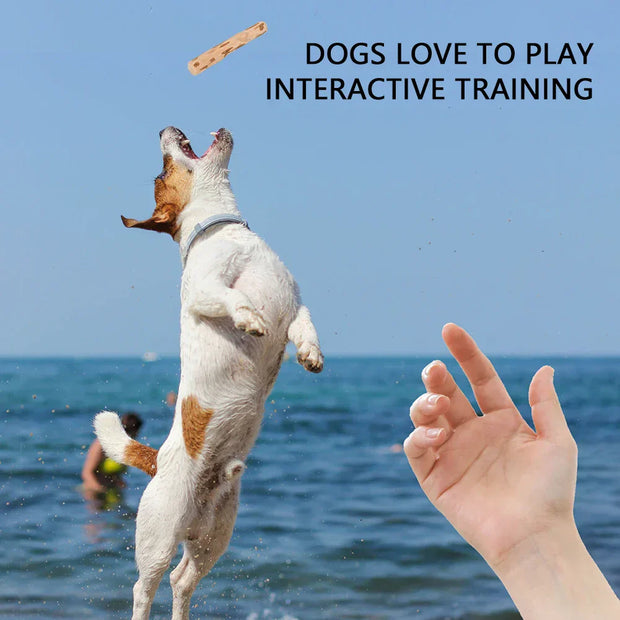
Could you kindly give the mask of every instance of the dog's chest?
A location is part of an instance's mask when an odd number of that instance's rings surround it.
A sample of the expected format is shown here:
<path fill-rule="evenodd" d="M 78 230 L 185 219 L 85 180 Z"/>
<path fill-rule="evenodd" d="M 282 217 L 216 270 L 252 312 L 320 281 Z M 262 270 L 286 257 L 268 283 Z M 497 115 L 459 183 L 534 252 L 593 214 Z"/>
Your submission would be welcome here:
<path fill-rule="evenodd" d="M 182 388 L 218 411 L 231 404 L 248 403 L 248 412 L 262 409 L 264 402 L 276 379 L 288 337 L 288 328 L 297 311 L 298 303 L 297 288 L 292 276 L 274 252 L 256 236 L 243 231 L 236 231 L 244 243 L 229 234 L 206 240 L 191 251 L 183 276 L 181 290 L 181 342 Z M 236 298 L 226 293 L 225 289 L 233 289 L 241 293 L 261 316 L 267 329 L 265 335 L 257 336 L 240 329 L 234 324 Z M 192 300 L 200 300 L 200 306 L 209 308 L 211 316 L 205 316 L 192 310 Z M 234 424 L 234 420 L 227 420 L 226 425 Z"/>

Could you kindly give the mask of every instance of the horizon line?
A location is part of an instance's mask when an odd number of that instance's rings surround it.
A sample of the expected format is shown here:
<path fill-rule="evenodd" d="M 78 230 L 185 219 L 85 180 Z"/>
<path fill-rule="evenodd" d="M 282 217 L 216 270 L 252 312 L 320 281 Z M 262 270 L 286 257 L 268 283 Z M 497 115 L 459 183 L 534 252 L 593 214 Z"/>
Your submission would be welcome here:
<path fill-rule="evenodd" d="M 100 353 L 74 354 L 70 353 L 36 354 L 6 354 L 0 353 L 0 361 L 29 360 L 138 360 L 149 364 L 161 361 L 180 360 L 180 355 L 170 353 L 160 354 L 154 359 L 144 359 L 145 354 L 129 353 Z M 377 352 L 351 353 L 341 352 L 324 354 L 325 358 L 340 359 L 350 359 L 354 358 L 369 359 L 406 359 L 429 358 L 435 359 L 452 358 L 448 351 L 438 352 L 429 352 L 401 353 Z M 530 359 L 537 358 L 606 358 L 611 359 L 620 358 L 620 352 L 613 353 L 597 352 L 559 352 L 498 352 L 484 353 L 489 357 L 495 358 L 504 357 Z M 283 361 L 296 361 L 294 354 Z"/>

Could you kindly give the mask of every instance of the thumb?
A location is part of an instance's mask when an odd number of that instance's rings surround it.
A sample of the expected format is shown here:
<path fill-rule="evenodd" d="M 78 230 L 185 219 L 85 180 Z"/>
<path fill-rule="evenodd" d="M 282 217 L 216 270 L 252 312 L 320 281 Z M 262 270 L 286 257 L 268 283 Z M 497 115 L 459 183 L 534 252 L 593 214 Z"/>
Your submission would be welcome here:
<path fill-rule="evenodd" d="M 558 439 L 570 434 L 560 403 L 553 384 L 554 369 L 549 366 L 544 366 L 537 371 L 532 380 L 529 389 L 529 401 L 532 411 L 532 417 L 537 434 L 549 440 Z"/>

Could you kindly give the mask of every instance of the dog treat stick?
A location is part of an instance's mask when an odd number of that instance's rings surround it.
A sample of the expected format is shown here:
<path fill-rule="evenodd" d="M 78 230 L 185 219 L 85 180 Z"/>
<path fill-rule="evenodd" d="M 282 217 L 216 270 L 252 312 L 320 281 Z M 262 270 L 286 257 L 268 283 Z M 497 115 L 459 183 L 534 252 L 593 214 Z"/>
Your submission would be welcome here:
<path fill-rule="evenodd" d="M 220 61 L 230 53 L 238 49 L 267 31 L 266 23 L 261 21 L 246 29 L 234 35 L 225 41 L 201 54 L 188 63 L 188 70 L 195 76 Z"/>

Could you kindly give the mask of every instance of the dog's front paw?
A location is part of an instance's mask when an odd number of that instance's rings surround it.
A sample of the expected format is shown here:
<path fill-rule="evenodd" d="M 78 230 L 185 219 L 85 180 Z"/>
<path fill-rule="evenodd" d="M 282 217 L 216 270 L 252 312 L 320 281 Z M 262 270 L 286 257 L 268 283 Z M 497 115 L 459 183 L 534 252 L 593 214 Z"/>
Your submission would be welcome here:
<path fill-rule="evenodd" d="M 267 331 L 264 319 L 256 310 L 244 306 L 237 308 L 234 319 L 234 323 L 236 328 L 258 337 L 265 335 Z"/>
<path fill-rule="evenodd" d="M 306 370 L 316 373 L 322 372 L 324 360 L 321 350 L 318 345 L 308 342 L 304 342 L 299 347 L 297 351 L 297 361 L 304 366 Z"/>

